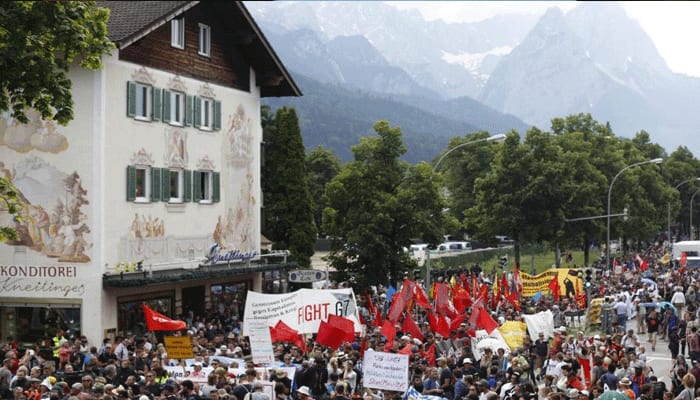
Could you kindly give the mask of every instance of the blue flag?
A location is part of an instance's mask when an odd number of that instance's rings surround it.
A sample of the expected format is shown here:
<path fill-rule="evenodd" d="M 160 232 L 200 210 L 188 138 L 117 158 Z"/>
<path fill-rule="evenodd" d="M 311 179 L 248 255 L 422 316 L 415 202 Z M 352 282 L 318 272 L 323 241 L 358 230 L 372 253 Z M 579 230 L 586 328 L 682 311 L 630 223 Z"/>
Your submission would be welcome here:
<path fill-rule="evenodd" d="M 532 298 L 532 299 L 534 302 L 538 302 L 542 296 L 543 296 L 542 291 L 538 291 Z"/>
<path fill-rule="evenodd" d="M 393 295 L 397 292 L 395 288 L 394 287 L 390 285 L 388 288 L 386 295 L 386 297 L 387 303 L 391 303 L 391 299 Z"/>

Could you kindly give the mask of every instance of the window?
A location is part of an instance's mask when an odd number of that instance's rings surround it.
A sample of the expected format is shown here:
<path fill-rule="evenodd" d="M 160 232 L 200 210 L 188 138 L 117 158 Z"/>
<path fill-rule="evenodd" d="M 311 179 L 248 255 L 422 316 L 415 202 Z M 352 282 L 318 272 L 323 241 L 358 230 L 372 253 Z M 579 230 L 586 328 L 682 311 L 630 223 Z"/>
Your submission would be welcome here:
<path fill-rule="evenodd" d="M 146 84 L 131 81 L 127 83 L 127 116 L 139 120 L 149 121 L 154 120 L 159 120 L 161 116 L 161 90 Z"/>
<path fill-rule="evenodd" d="M 204 130 L 217 131 L 221 129 L 221 102 L 207 97 L 195 97 L 194 102 L 194 127 Z"/>
<path fill-rule="evenodd" d="M 211 40 L 211 28 L 207 25 L 203 24 L 199 24 L 199 47 L 198 54 L 205 56 L 210 56 Z"/>
<path fill-rule="evenodd" d="M 170 124 L 185 125 L 185 103 L 186 97 L 184 93 L 175 91 L 170 91 Z"/>
<path fill-rule="evenodd" d="M 183 17 L 179 19 L 173 19 L 171 22 L 171 46 L 177 48 L 184 49 L 185 45 L 185 22 Z"/>
<path fill-rule="evenodd" d="M 213 108 L 214 102 L 212 99 L 201 97 L 203 98 L 199 98 L 199 125 L 200 129 L 207 130 L 213 130 Z"/>
<path fill-rule="evenodd" d="M 217 203 L 220 199 L 220 175 L 218 172 L 208 171 L 194 171 L 194 188 L 193 201 L 203 204 Z"/>
<path fill-rule="evenodd" d="M 183 179 L 184 175 L 183 170 L 169 170 L 169 202 L 183 202 L 184 198 L 184 184 Z"/>
<path fill-rule="evenodd" d="M 161 196 L 161 170 L 158 168 L 153 168 L 149 166 L 127 166 L 127 201 L 139 203 L 143 203 L 155 201 L 159 201 Z"/>

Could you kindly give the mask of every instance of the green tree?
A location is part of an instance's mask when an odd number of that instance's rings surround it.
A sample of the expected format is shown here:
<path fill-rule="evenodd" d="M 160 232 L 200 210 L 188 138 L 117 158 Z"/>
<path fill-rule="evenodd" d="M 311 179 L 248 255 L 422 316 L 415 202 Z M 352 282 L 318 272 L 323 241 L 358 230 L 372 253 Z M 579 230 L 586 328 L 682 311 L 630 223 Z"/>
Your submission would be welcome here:
<path fill-rule="evenodd" d="M 318 145 L 306 157 L 307 176 L 309 189 L 314 203 L 313 207 L 314 221 L 319 235 L 324 236 L 322 229 L 322 220 L 323 210 L 326 206 L 327 202 L 324 196 L 326 184 L 332 180 L 341 170 L 341 163 L 337 156 L 330 150 Z"/>
<path fill-rule="evenodd" d="M 114 46 L 107 36 L 107 22 L 110 10 L 95 7 L 95 2 L 78 1 L 9 1 L 0 3 L 0 80 L 0 112 L 11 110 L 12 117 L 23 123 L 29 122 L 24 112 L 26 108 L 35 108 L 44 119 L 51 118 L 65 126 L 73 117 L 73 106 L 70 80 L 67 75 L 70 65 L 76 62 L 82 67 L 94 70 L 102 67 L 102 55 L 110 53 Z"/>
<path fill-rule="evenodd" d="M 5 177 L 0 177 L 0 210 L 4 210 L 14 219 L 20 218 L 21 204 L 19 197 L 19 193 L 10 180 Z M 4 242 L 18 239 L 17 232 L 11 227 L 0 226 L 0 242 Z"/>
<path fill-rule="evenodd" d="M 342 170 L 325 188 L 329 206 L 324 210 L 323 221 L 324 231 L 332 237 L 329 261 L 334 268 L 345 275 L 356 278 L 361 286 L 399 280 L 410 266 L 414 266 L 404 249 L 410 245 L 412 237 L 435 243 L 441 237 L 443 225 L 442 201 L 438 193 L 438 182 L 433 179 L 432 168 L 427 162 L 412 166 L 399 159 L 406 151 L 402 141 L 402 131 L 397 127 L 391 127 L 387 121 L 379 121 L 373 126 L 378 136 L 361 138 L 360 143 L 352 148 L 354 160 L 344 166 Z"/>
<path fill-rule="evenodd" d="M 298 119 L 295 109 L 283 107 L 277 110 L 273 122 L 269 116 L 265 117 L 268 124 L 262 129 L 265 143 L 265 161 L 262 172 L 263 176 L 262 183 L 265 201 L 264 234 L 274 242 L 273 248 L 288 249 L 302 267 L 310 267 L 310 259 L 313 254 L 317 235 L 313 219 L 312 201 L 306 177 L 305 153 Z"/>

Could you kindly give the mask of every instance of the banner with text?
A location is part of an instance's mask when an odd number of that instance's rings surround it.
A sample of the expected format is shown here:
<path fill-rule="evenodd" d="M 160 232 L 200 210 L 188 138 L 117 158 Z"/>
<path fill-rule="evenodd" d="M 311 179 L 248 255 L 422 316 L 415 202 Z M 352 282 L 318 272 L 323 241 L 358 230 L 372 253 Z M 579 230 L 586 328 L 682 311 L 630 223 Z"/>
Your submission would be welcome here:
<path fill-rule="evenodd" d="M 308 289 L 301 289 L 291 293 L 279 294 L 264 294 L 248 290 L 244 315 L 244 326 L 265 324 L 272 327 L 280 320 L 299 333 L 317 333 L 320 322 L 327 320 L 330 314 L 339 315 L 354 322 L 354 332 L 360 332 L 361 328 L 354 293 L 351 288 L 346 289 L 330 289 L 326 290 Z"/>
<path fill-rule="evenodd" d="M 533 297 L 540 291 L 544 294 L 550 293 L 549 284 L 554 276 L 558 276 L 560 291 L 560 295 L 574 297 L 582 290 L 583 281 L 578 269 L 561 268 L 557 269 L 551 269 L 536 275 L 531 275 L 521 271 L 520 273 L 522 284 L 522 297 Z"/>
<path fill-rule="evenodd" d="M 405 391 L 408 386 L 408 378 L 409 356 L 402 354 L 389 353 L 373 351 L 366 351 L 364 354 L 362 367 L 363 377 L 363 383 L 364 387 L 394 391 Z"/>

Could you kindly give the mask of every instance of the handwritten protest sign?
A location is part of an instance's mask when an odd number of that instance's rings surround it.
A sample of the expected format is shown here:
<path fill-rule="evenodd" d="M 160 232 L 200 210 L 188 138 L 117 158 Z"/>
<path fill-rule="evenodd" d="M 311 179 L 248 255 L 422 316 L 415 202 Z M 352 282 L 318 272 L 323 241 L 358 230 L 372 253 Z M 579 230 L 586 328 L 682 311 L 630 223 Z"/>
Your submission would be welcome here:
<path fill-rule="evenodd" d="M 408 355 L 371 351 L 364 352 L 363 365 L 363 383 L 365 387 L 395 391 L 405 391 L 408 386 L 408 375 L 409 357 Z"/>
<path fill-rule="evenodd" d="M 249 337 L 251 349 L 251 354 L 255 363 L 262 364 L 269 364 L 275 361 L 270 332 L 266 323 L 258 323 L 249 323 L 247 330 Z"/>
<path fill-rule="evenodd" d="M 192 342 L 189 336 L 164 336 L 164 344 L 169 357 L 169 358 L 174 359 L 180 359 L 193 358 L 194 356 L 192 348 Z"/>

